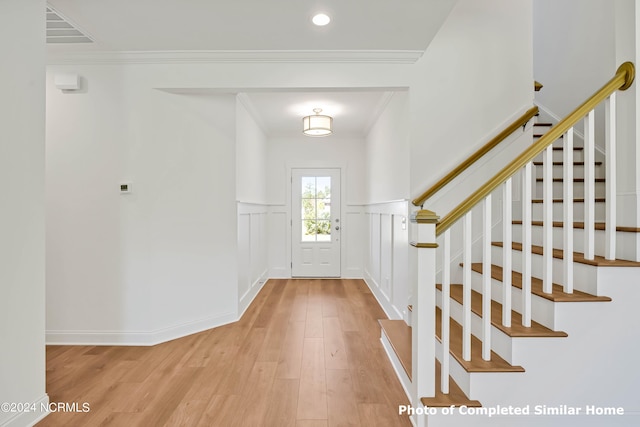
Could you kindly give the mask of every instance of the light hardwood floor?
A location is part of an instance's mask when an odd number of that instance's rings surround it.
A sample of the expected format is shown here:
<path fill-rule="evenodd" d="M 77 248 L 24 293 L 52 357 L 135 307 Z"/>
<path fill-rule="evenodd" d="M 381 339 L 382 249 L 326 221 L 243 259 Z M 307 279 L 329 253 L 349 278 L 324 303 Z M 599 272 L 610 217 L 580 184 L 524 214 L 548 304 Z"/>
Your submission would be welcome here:
<path fill-rule="evenodd" d="M 257 427 L 379 426 L 383 427 L 410 426 L 408 418 L 397 415 L 399 405 L 407 405 L 408 401 L 379 341 L 380 329 L 377 319 L 387 318 L 365 283 L 360 280 L 336 280 L 285 279 L 268 281 L 240 321 L 152 347 L 84 346 L 48 346 L 47 351 L 47 391 L 52 402 L 89 402 L 91 411 L 84 413 L 52 413 L 37 426 L 238 426 Z"/>

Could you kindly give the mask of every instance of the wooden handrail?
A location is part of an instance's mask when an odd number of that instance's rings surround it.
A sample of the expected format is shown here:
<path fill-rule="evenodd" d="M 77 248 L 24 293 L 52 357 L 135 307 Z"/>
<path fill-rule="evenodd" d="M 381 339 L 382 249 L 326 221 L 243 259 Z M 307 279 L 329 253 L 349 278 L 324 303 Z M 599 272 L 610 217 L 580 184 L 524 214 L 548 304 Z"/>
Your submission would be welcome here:
<path fill-rule="evenodd" d="M 427 190 L 420 196 L 411 202 L 416 206 L 422 206 L 427 199 L 436 193 L 478 160 L 519 128 L 525 125 L 533 117 L 538 113 L 538 107 L 534 106 L 517 119 L 502 131 L 455 168 L 442 178 L 435 184 Z"/>
<path fill-rule="evenodd" d="M 466 214 L 477 204 L 504 182 L 511 177 L 566 132 L 604 100 L 617 90 L 627 90 L 632 84 L 635 77 L 635 68 L 633 63 L 625 62 L 618 68 L 614 77 L 575 110 L 553 127 L 542 137 L 534 143 L 475 192 L 461 203 L 443 218 L 436 226 L 436 235 L 440 235 Z"/>

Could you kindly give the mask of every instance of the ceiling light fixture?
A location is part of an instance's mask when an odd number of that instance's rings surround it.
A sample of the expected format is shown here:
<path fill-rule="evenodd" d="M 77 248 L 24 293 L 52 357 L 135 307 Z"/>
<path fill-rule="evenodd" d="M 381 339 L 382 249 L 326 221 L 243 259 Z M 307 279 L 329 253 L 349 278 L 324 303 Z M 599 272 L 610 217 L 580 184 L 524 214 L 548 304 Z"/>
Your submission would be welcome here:
<path fill-rule="evenodd" d="M 314 16 L 313 15 L 312 21 L 315 25 L 320 26 L 324 26 L 328 24 L 331 20 L 331 19 L 328 15 L 321 13 Z"/>
<path fill-rule="evenodd" d="M 322 109 L 320 108 L 313 108 L 315 115 L 303 117 L 303 133 L 308 136 L 318 137 L 325 136 L 332 134 L 332 124 L 333 118 L 329 116 L 325 115 L 321 115 Z"/>

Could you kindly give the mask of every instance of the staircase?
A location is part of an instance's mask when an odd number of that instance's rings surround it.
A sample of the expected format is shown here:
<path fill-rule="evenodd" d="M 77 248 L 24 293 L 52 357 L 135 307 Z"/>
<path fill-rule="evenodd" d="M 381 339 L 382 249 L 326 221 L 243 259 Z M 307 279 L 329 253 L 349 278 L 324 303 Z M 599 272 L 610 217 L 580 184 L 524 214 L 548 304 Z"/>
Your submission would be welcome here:
<path fill-rule="evenodd" d="M 434 342 L 427 332 L 418 332 L 402 320 L 381 320 L 381 340 L 415 410 L 414 424 L 434 426 L 493 426 L 640 425 L 640 404 L 637 394 L 640 376 L 637 372 L 637 303 L 640 299 L 640 263 L 632 260 L 640 229 L 615 226 L 615 203 L 607 194 L 615 194 L 615 164 L 594 159 L 593 113 L 587 114 L 585 144 L 574 144 L 573 125 L 519 171 L 509 178 L 448 229 L 438 234 L 437 245 L 417 244 L 417 251 L 429 250 L 435 254 L 417 256 L 418 269 L 410 324 L 435 326 Z M 533 140 L 541 140 L 554 127 L 549 123 L 535 123 Z M 435 236 L 435 220 L 415 226 L 432 228 L 416 233 L 421 242 Z M 616 93 L 606 100 L 608 115 Z M 452 244 L 452 235 L 463 236 L 460 242 Z M 608 153 L 615 152 L 615 147 L 607 140 Z M 436 358 L 430 364 L 428 356 L 432 351 Z M 428 310 L 415 314 L 423 306 Z M 435 283 L 431 292 L 428 283 Z"/>

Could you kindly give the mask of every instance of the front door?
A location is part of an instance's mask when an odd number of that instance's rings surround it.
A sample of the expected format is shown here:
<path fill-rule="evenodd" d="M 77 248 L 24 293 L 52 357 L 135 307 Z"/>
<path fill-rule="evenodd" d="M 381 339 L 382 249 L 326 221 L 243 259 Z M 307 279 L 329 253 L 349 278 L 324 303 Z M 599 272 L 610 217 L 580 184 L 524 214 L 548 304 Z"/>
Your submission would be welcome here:
<path fill-rule="evenodd" d="M 340 177 L 340 169 L 292 169 L 292 277 L 340 277 Z"/>

